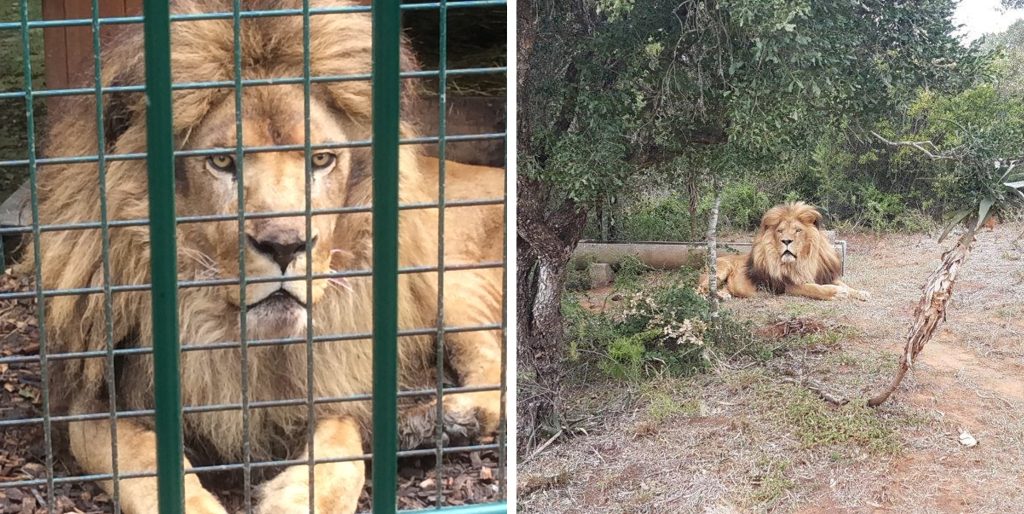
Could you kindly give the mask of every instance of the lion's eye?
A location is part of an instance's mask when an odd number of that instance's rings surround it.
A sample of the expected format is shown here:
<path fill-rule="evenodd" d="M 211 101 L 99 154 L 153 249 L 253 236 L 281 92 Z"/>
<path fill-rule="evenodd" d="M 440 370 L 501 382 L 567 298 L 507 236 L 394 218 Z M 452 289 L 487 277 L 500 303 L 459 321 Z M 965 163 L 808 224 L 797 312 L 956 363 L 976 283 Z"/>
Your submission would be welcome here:
<path fill-rule="evenodd" d="M 221 154 L 219 155 L 214 155 L 207 158 L 207 164 L 215 170 L 220 172 L 233 173 L 235 172 L 235 163 L 234 158 L 229 155 Z"/>
<path fill-rule="evenodd" d="M 320 153 L 316 153 L 311 156 L 311 164 L 317 171 L 327 169 L 333 166 L 336 161 L 336 157 L 334 154 L 327 152 L 322 152 Z"/>
<path fill-rule="evenodd" d="M 802 231 L 803 230 L 799 228 L 797 229 L 796 230 L 797 233 L 801 233 Z"/>

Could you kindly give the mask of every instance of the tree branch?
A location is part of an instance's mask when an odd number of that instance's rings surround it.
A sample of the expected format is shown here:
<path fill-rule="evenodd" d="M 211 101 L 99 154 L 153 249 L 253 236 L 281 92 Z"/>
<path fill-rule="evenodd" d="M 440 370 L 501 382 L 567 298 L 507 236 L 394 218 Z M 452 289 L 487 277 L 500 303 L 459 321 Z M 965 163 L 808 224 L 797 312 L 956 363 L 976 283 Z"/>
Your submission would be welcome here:
<path fill-rule="evenodd" d="M 941 153 L 939 149 L 935 144 L 928 140 L 922 141 L 891 141 L 871 130 L 872 135 L 887 145 L 896 147 L 905 146 L 909 146 L 915 148 L 934 160 L 943 160 L 954 159 L 954 156 Z M 931 147 L 930 151 L 926 146 Z"/>

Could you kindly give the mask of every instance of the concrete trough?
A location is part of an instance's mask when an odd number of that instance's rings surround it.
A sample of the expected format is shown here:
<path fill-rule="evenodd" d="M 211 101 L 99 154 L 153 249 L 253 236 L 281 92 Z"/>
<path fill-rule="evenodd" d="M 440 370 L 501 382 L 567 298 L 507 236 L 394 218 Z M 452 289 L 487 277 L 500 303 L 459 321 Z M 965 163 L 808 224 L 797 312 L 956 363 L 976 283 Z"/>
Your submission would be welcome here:
<path fill-rule="evenodd" d="M 631 242 L 604 242 L 585 240 L 579 243 L 574 253 L 574 258 L 589 259 L 601 263 L 617 264 L 627 257 L 632 256 L 651 268 L 660 269 L 674 269 L 698 263 L 698 259 L 705 259 L 707 242 L 673 241 Z M 753 243 L 749 242 L 718 242 L 719 254 L 748 252 Z M 845 271 L 846 248 L 847 244 L 845 240 L 835 240 L 832 234 L 829 234 L 837 251 L 840 255 L 843 271 Z"/>

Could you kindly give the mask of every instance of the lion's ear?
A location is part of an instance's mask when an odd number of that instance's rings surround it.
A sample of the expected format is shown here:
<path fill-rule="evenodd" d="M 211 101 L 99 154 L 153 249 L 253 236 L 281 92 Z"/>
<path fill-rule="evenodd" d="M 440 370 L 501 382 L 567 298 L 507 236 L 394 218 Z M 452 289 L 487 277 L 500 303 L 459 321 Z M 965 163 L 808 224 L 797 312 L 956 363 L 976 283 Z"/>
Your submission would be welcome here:
<path fill-rule="evenodd" d="M 822 217 L 820 213 L 816 210 L 812 209 L 808 209 L 801 213 L 798 217 L 800 221 L 806 224 L 813 224 L 816 228 L 820 228 L 820 224 Z"/>

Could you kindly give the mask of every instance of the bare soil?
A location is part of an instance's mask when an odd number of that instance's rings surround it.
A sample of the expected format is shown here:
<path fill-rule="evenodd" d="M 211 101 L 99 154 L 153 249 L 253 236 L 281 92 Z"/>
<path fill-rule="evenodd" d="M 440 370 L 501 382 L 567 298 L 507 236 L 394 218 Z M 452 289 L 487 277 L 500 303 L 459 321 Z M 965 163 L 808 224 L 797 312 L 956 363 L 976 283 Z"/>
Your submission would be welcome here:
<path fill-rule="evenodd" d="M 915 304 L 928 274 L 939 264 L 942 251 L 933 234 L 905 235 L 839 234 L 849 241 L 846 281 L 854 287 L 873 292 L 872 300 L 823 302 L 787 296 L 732 300 L 724 305 L 734 316 L 752 321 L 758 332 L 783 349 L 764 362 L 722 363 L 712 372 L 692 377 L 653 379 L 644 384 L 591 383 L 570 392 L 570 425 L 559 439 L 539 454 L 523 456 L 518 475 L 520 510 L 526 513 L 823 512 L 1024 512 L 1024 239 L 1024 223 L 1010 223 L 982 233 L 956 285 L 945 322 L 891 401 L 876 409 L 865 408 L 864 401 L 893 377 Z M 850 402 L 841 406 L 824 401 L 808 382 Z M 979 441 L 973 448 L 959 442 L 964 431 Z M 601 304 L 600 294 L 591 294 L 588 306 Z"/>

